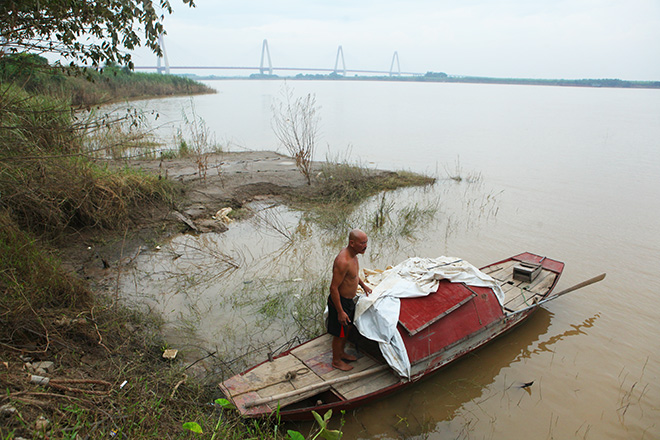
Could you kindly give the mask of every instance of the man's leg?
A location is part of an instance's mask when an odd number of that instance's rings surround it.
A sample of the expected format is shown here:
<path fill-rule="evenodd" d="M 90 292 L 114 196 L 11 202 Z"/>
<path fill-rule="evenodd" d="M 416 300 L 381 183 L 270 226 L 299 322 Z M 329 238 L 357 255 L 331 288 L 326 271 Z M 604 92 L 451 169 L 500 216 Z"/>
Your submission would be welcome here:
<path fill-rule="evenodd" d="M 350 371 L 354 367 L 347 364 L 343 359 L 346 355 L 344 351 L 346 340 L 337 336 L 333 336 L 332 345 L 333 358 L 332 363 L 333 367 L 343 371 Z"/>

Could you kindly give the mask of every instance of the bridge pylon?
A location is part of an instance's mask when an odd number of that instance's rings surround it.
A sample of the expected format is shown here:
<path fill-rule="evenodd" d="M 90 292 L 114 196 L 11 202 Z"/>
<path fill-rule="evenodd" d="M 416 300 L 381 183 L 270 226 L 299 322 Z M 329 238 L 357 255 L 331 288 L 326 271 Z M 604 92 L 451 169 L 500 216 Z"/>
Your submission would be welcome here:
<path fill-rule="evenodd" d="M 164 40 L 164 34 L 160 33 L 158 40 L 158 44 L 160 48 L 161 52 L 161 56 L 158 57 L 157 62 L 157 69 L 156 67 L 157 72 L 161 74 L 163 73 L 170 74 L 170 68 L 166 50 Z"/>
<path fill-rule="evenodd" d="M 341 45 L 339 45 L 338 48 L 334 69 L 333 73 L 338 74 L 340 74 L 344 76 L 346 75 L 346 67 L 344 58 L 343 49 Z M 339 64 L 340 58 L 342 67 L 341 72 L 339 69 L 338 71 Z"/>
<path fill-rule="evenodd" d="M 393 56 L 389 73 L 389 76 L 400 76 L 401 72 L 399 60 L 398 53 L 396 50 L 393 55 Z M 395 72 L 394 68 L 396 62 L 396 70 Z"/>
<path fill-rule="evenodd" d="M 260 73 L 263 74 L 267 73 L 272 76 L 273 72 L 273 69 L 267 41 L 267 39 L 263 39 L 262 49 L 260 67 Z M 268 63 L 266 68 L 265 63 L 266 57 Z"/>

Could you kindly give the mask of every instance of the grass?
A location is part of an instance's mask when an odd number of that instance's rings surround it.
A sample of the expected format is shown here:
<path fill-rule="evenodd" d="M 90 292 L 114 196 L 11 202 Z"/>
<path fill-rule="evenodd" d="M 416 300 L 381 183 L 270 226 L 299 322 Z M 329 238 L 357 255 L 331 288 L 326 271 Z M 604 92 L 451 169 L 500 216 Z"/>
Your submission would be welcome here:
<path fill-rule="evenodd" d="M 293 207 L 305 211 L 307 216 L 324 229 L 329 230 L 352 230 L 350 216 L 357 207 L 370 198 L 378 194 L 385 192 L 407 187 L 433 185 L 436 180 L 430 177 L 406 171 L 400 171 L 396 172 L 372 170 L 358 164 L 345 161 L 331 161 L 322 164 L 315 180 L 312 185 L 298 192 L 293 192 L 286 195 L 288 203 Z M 359 224 L 370 224 L 377 230 L 393 207 L 388 205 L 382 197 L 383 203 L 371 219 Z"/>
<path fill-rule="evenodd" d="M 436 179 L 407 171 L 390 172 L 374 171 L 355 163 L 331 161 L 323 164 L 317 179 L 317 188 L 311 195 L 311 202 L 324 205 L 329 204 L 335 205 L 354 206 L 362 202 L 366 199 L 381 192 L 411 186 L 421 186 L 434 184 Z"/>
<path fill-rule="evenodd" d="M 0 86 L 0 124 L 7 128 L 0 132 L 0 187 L 1 205 L 20 227 L 39 236 L 58 237 L 69 228 L 99 227 L 104 228 L 125 228 L 134 215 L 134 207 L 152 203 L 171 203 L 174 188 L 172 183 L 131 169 L 111 169 L 96 163 L 85 152 L 82 140 L 87 126 L 80 126 L 67 109 L 69 104 L 65 101 L 45 96 L 33 96 L 11 84 Z"/>
<path fill-rule="evenodd" d="M 15 411 L 13 416 L 4 419 L 0 431 L 0 438 L 12 438 L 16 437 L 62 439 L 91 438 L 150 438 L 189 439 L 195 436 L 182 428 L 183 421 L 194 420 L 207 430 L 217 423 L 220 409 L 211 405 L 215 397 L 213 384 L 189 379 L 185 365 L 170 362 L 161 358 L 163 342 L 158 338 L 158 323 L 134 312 L 117 306 L 107 305 L 94 314 L 93 322 L 89 310 L 67 310 L 88 318 L 85 324 L 71 324 L 57 329 L 59 336 L 53 340 L 48 356 L 56 365 L 53 377 L 79 376 L 107 381 L 113 385 L 107 395 L 92 394 L 86 389 L 81 392 L 59 392 L 48 387 L 30 384 L 22 370 L 24 363 L 19 357 L 19 353 L 3 353 L 3 360 L 9 363 L 0 374 L 0 381 L 5 391 L 0 399 L 2 404 L 11 406 Z M 234 413 L 224 415 L 223 438 L 247 438 L 247 433 L 260 429 L 265 433 L 271 428 L 268 423 L 246 425 Z M 49 422 L 45 428 L 38 429 L 36 423 L 41 417 Z M 43 358 L 44 354 L 29 353 L 30 356 Z M 266 435 L 259 438 L 272 438 Z"/>
<path fill-rule="evenodd" d="M 81 281 L 63 270 L 59 261 L 52 252 L 30 234 L 19 227 L 6 210 L 0 210 L 0 291 L 0 343 L 3 347 L 18 350 L 26 349 L 28 343 L 36 349 L 47 351 L 50 345 L 50 331 L 44 320 L 63 310 L 76 309 L 91 304 L 91 293 Z"/>
<path fill-rule="evenodd" d="M 78 70 L 76 75 L 70 75 L 65 71 L 49 66 L 46 59 L 37 55 L 24 55 L 8 55 L 0 58 L 0 79 L 5 83 L 12 82 L 20 85 L 25 90 L 30 93 L 68 99 L 75 107 L 87 107 L 105 103 L 145 97 L 214 93 L 213 89 L 203 84 L 190 79 L 173 75 L 163 75 L 155 73 L 137 73 L 115 65 L 108 65 L 101 71 L 86 70 L 82 76 Z"/>
<path fill-rule="evenodd" d="M 135 143 L 107 119 L 82 119 L 72 112 L 72 105 L 94 103 L 113 98 L 105 92 L 112 83 L 99 76 L 96 83 L 81 82 L 81 78 L 64 78 L 48 71 L 8 72 L 12 68 L 3 57 L 0 64 L 0 229 L 0 357 L 4 364 L 0 374 L 0 385 L 3 391 L 0 404 L 12 408 L 10 416 L 4 417 L 0 429 L 0 438 L 39 437 L 55 439 L 96 438 L 190 438 L 191 434 L 180 426 L 183 420 L 194 419 L 206 424 L 217 421 L 217 410 L 207 404 L 213 401 L 211 387 L 202 381 L 184 380 L 185 367 L 162 360 L 160 347 L 164 345 L 158 336 L 159 326 L 155 320 L 111 302 L 102 294 L 93 294 L 87 283 L 62 266 L 54 247 L 79 238 L 80 231 L 126 231 L 151 207 L 156 209 L 171 206 L 177 188 L 169 181 L 128 168 L 111 168 L 98 163 L 89 148 L 89 133 L 104 126 L 117 130 L 110 140 L 120 151 L 135 148 Z M 110 390 L 84 388 L 67 392 L 30 383 L 26 361 L 54 361 L 52 377 L 68 380 L 84 378 L 110 384 Z M 158 87 L 167 82 L 177 83 L 179 79 L 151 78 L 146 81 Z M 117 91 L 125 97 L 128 85 L 118 81 Z M 137 84 L 142 75 L 125 80 Z M 98 147 L 107 151 L 108 138 Z M 235 438 L 244 438 L 243 431 L 238 430 Z"/>

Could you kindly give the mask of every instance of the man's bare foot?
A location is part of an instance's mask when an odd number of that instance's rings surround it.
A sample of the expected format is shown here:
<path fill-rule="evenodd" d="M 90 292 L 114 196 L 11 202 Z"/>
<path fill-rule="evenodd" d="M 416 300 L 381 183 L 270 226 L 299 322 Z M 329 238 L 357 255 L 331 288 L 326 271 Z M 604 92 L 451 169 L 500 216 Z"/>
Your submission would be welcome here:
<path fill-rule="evenodd" d="M 340 360 L 340 361 L 337 362 L 333 361 L 332 364 L 333 367 L 342 371 L 349 371 L 353 369 L 353 366 L 349 365 L 344 362 Z"/>
<path fill-rule="evenodd" d="M 341 357 L 341 359 L 345 361 L 352 362 L 357 360 L 357 357 L 350 354 L 344 353 Z"/>

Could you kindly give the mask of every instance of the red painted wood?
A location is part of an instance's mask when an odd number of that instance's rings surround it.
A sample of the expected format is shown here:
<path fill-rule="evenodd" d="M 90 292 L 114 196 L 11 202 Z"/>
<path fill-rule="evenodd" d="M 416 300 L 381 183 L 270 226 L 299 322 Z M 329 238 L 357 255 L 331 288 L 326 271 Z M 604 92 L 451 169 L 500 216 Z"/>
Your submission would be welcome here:
<path fill-rule="evenodd" d="M 521 262 L 538 263 L 542 261 L 542 265 L 545 269 L 550 270 L 557 273 L 561 273 L 564 267 L 564 263 L 537 255 L 527 252 L 518 255 L 513 257 L 510 259 L 521 261 Z"/>
<path fill-rule="evenodd" d="M 442 280 L 437 291 L 425 297 L 415 298 L 403 298 L 401 302 L 399 322 L 412 336 L 425 326 L 431 324 L 451 312 L 462 303 L 475 294 L 467 288 L 461 283 L 452 283 L 447 280 Z"/>
<path fill-rule="evenodd" d="M 400 324 L 399 330 L 407 350 L 411 365 L 437 352 L 475 332 L 495 321 L 503 318 L 502 309 L 494 293 L 490 288 L 469 286 L 477 295 L 451 313 L 447 315 L 412 337 Z M 410 300 L 418 301 L 418 297 Z"/>

